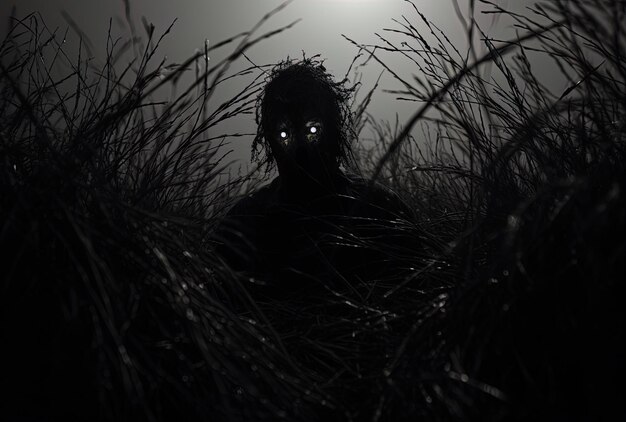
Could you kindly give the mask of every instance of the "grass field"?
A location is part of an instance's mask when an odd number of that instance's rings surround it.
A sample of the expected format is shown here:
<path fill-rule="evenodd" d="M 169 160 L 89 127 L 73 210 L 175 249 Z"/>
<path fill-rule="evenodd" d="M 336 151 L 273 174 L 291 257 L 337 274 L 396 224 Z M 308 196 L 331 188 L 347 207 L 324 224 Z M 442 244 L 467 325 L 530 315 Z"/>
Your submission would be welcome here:
<path fill-rule="evenodd" d="M 440 247 L 414 251 L 412 241 L 398 243 L 389 253 L 387 279 L 366 280 L 355 289 L 321 289 L 317 295 L 257 299 L 253 280 L 229 268 L 214 251 L 213 231 L 241 191 L 262 181 L 263 171 L 229 179 L 222 144 L 241 134 L 207 135 L 230 117 L 252 114 L 264 80 L 259 67 L 233 73 L 229 65 L 254 46 L 288 27 L 267 33 L 254 32 L 216 44 L 177 66 L 157 61 L 160 33 L 147 26 L 144 41 L 110 41 L 104 64 L 69 55 L 38 15 L 18 19 L 0 49 L 0 250 L 2 366 L 0 412 L 5 420 L 197 420 L 380 421 L 411 420 L 623 420 L 626 414 L 623 284 L 626 228 L 626 10 L 623 2 L 600 0 L 554 0 L 521 17 L 491 6 L 518 24 L 519 38 L 508 42 L 491 40 L 469 21 L 467 30 L 482 40 L 482 48 L 462 53 L 418 10 L 397 25 L 407 42 L 400 47 L 382 37 L 379 48 L 363 47 L 362 53 L 385 65 L 384 53 L 403 55 L 419 78 L 408 80 L 392 69 L 403 89 L 395 94 L 415 103 L 414 118 L 397 126 L 380 121 L 355 105 L 356 133 L 377 135 L 373 149 L 354 142 L 359 172 L 395 190 L 411 207 L 415 218 L 397 226 L 404 239 L 414 239 L 420 226 Z M 565 92 L 552 92 L 542 84 L 535 58 L 547 57 L 569 82 Z M 241 92 L 220 105 L 213 95 L 225 78 L 241 78 Z M 187 68 L 196 69 L 196 80 L 173 98 L 158 100 Z M 233 53 L 219 64 L 205 60 L 213 49 L 229 49 Z"/>

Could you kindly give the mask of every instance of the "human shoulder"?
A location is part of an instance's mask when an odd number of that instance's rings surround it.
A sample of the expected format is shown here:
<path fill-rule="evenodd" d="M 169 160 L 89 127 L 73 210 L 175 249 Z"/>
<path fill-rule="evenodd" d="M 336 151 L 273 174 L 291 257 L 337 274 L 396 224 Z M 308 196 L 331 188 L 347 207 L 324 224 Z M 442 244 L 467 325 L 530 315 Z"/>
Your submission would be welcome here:
<path fill-rule="evenodd" d="M 349 193 L 356 198 L 358 198 L 362 201 L 366 202 L 372 206 L 398 217 L 408 218 L 412 217 L 412 212 L 408 206 L 394 190 L 378 182 L 373 182 L 358 175 L 352 174 L 346 174 L 350 186 Z"/>
<path fill-rule="evenodd" d="M 227 216 L 231 217 L 244 216 L 263 214 L 272 203 L 276 201 L 278 184 L 276 179 L 269 184 L 268 184 L 245 196 L 241 199 L 228 211 Z"/>

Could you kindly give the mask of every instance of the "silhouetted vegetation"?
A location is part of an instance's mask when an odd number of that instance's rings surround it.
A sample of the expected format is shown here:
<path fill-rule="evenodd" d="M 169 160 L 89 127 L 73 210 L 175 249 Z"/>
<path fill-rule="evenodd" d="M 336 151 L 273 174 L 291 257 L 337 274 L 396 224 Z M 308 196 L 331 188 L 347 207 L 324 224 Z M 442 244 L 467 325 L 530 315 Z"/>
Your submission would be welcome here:
<path fill-rule="evenodd" d="M 252 113 L 263 82 L 263 66 L 232 72 L 229 66 L 255 44 L 286 28 L 255 36 L 257 29 L 208 47 L 181 65 L 157 61 L 160 36 L 148 25 L 144 42 L 136 38 L 125 43 L 111 36 L 104 64 L 66 53 L 61 34 L 51 33 L 35 15 L 16 21 L 0 48 L 0 206 L 2 389 L 1 411 L 5 420 L 418 420 L 620 420 L 626 416 L 623 402 L 625 369 L 623 292 L 625 244 L 626 11 L 622 3 L 605 0 L 556 0 L 518 17 L 492 4 L 493 11 L 516 21 L 520 38 L 508 42 L 492 40 L 472 21 L 466 22 L 469 38 L 481 38 L 481 48 L 460 52 L 420 10 L 397 22 L 403 45 L 381 37 L 380 46 L 359 46 L 363 55 L 386 66 L 385 54 L 401 54 L 412 63 L 413 80 L 389 68 L 404 88 L 397 95 L 416 104 L 415 118 L 394 129 L 357 106 L 353 110 L 358 135 L 372 129 L 379 139 L 373 151 L 357 147 L 361 172 L 393 189 L 412 207 L 414 218 L 398 219 L 393 230 L 398 242 L 382 239 L 388 268 L 378 274 L 340 286 L 318 279 L 319 290 L 258 296 L 258 281 L 228 267 L 216 252 L 213 231 L 233 199 L 265 174 L 228 178 L 223 143 L 245 134 L 213 135 L 223 120 Z M 538 56 L 549 57 L 570 85 L 564 92 L 550 92 L 533 66 Z M 188 68 L 196 69 L 196 79 L 176 97 L 158 101 Z M 214 92 L 232 78 L 241 80 L 241 92 L 222 104 L 215 104 Z M 376 249 L 377 239 L 348 233 L 341 241 Z M 413 249 L 422 230 L 440 242 L 440 247 Z M 207 59 L 210 51 L 228 47 L 234 52 L 219 64 Z"/>

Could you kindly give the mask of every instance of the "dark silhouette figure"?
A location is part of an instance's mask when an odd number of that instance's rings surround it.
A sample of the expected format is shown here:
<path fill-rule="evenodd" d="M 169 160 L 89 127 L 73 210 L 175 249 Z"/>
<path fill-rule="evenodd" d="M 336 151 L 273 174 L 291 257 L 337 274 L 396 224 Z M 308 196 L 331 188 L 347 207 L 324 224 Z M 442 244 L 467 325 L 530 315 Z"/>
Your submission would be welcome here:
<path fill-rule="evenodd" d="M 333 80 L 320 63 L 308 59 L 298 62 L 288 62 L 278 65 L 273 71 L 257 106 L 258 133 L 253 146 L 253 155 L 269 167 L 276 165 L 279 175 L 270 184 L 235 204 L 216 235 L 222 243 L 218 250 L 233 268 L 248 272 L 264 281 L 272 293 L 287 293 L 322 282 L 328 284 L 374 278 L 389 279 L 391 256 L 397 262 L 399 247 L 416 241 L 412 236 L 407 237 L 407 225 L 412 225 L 411 211 L 393 192 L 354 175 L 346 174 L 340 166 L 350 161 L 351 114 L 347 104 L 351 91 Z"/>
<path fill-rule="evenodd" d="M 290 356 L 325 380 L 340 376 L 335 396 L 340 403 L 358 403 L 353 413 L 373 414 L 369 404 L 361 401 L 374 388 L 369 381 L 362 381 L 355 373 L 373 371 L 382 368 L 386 345 L 378 339 L 361 338 L 356 342 L 345 338 L 358 327 L 360 318 L 369 318 L 367 312 L 392 288 L 402 282 L 419 253 L 413 253 L 421 243 L 409 209 L 392 191 L 341 170 L 350 165 L 351 113 L 348 103 L 351 93 L 343 84 L 334 82 L 322 65 L 312 60 L 279 64 L 271 73 L 257 104 L 258 133 L 253 146 L 254 156 L 270 168 L 276 166 L 279 174 L 271 183 L 238 202 L 230 211 L 218 229 L 215 238 L 221 243 L 217 250 L 230 266 L 249 275 L 245 288 L 281 340 Z M 329 412 L 327 420 L 337 420 L 338 412 Z"/>

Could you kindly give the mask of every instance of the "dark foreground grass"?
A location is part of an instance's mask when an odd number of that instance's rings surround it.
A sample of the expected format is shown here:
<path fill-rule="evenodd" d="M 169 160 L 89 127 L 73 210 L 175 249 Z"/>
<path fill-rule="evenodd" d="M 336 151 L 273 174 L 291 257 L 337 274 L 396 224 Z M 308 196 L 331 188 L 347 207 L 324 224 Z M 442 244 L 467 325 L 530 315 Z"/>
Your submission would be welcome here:
<path fill-rule="evenodd" d="M 624 417 L 624 309 L 625 169 L 626 45 L 623 6 L 618 1 L 555 1 L 524 18 L 514 16 L 528 44 L 502 43 L 485 38 L 486 56 L 460 54 L 437 28 L 418 12 L 398 23 L 407 43 L 399 47 L 384 39 L 373 53 L 384 65 L 383 49 L 411 60 L 420 79 L 404 83 L 403 97 L 416 101 L 417 117 L 394 133 L 371 119 L 368 124 L 380 135 L 379 149 L 369 152 L 360 169 L 392 187 L 412 206 L 416 219 L 396 224 L 402 240 L 390 252 L 386 276 L 341 289 L 320 281 L 319 293 L 260 298 L 254 280 L 230 270 L 213 252 L 212 230 L 245 179 L 222 183 L 221 138 L 207 134 L 223 120 L 251 111 L 262 80 L 258 69 L 228 74 L 230 63 L 267 35 L 247 34 L 211 48 L 233 48 L 233 54 L 217 66 L 205 60 L 208 50 L 175 67 L 155 60 L 158 37 L 147 27 L 149 41 L 129 67 L 115 62 L 126 46 L 112 42 L 103 66 L 88 66 L 84 58 L 68 57 L 59 42 L 34 15 L 18 22 L 0 48 L 0 206 L 2 390 L 1 414 L 8 420 L 519 420 L 597 420 Z M 550 93 L 534 75 L 532 55 L 547 55 L 571 82 L 566 92 Z M 196 83 L 165 104 L 153 100 L 189 66 L 200 69 Z M 242 79 L 242 93 L 221 105 L 209 101 L 223 79 L 231 76 Z M 412 249 L 423 230 L 438 239 L 441 247 Z M 407 136 L 418 123 L 432 140 L 427 145 Z M 483 68 L 477 62 L 492 66 L 489 78 Z M 419 34 L 418 23 L 429 30 Z"/>

